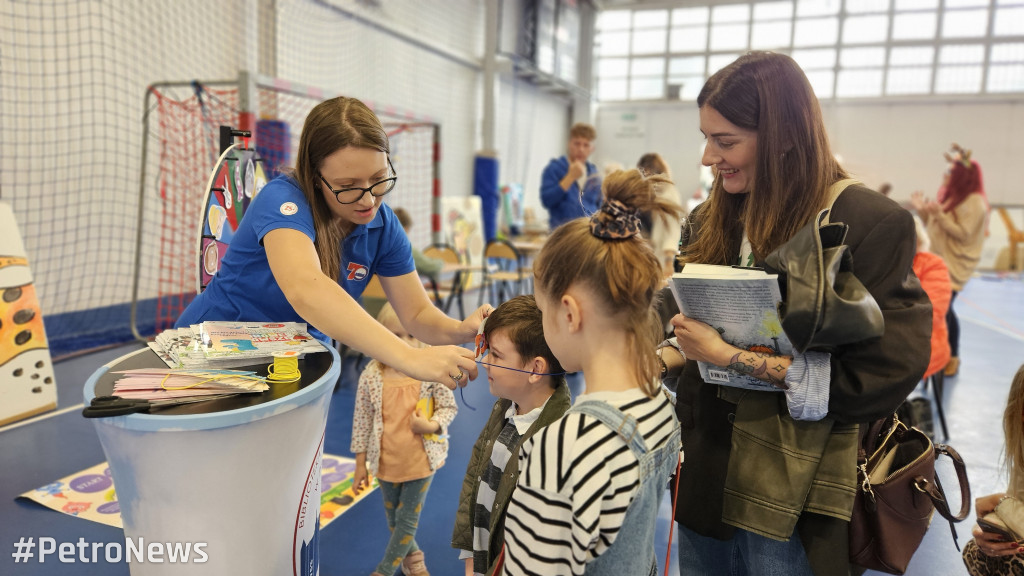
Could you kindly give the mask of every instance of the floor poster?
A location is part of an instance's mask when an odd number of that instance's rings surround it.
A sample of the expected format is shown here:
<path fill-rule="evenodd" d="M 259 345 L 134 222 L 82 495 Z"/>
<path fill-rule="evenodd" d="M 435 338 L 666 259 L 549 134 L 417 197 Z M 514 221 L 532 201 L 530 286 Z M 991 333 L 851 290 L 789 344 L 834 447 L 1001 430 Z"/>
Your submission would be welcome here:
<path fill-rule="evenodd" d="M 23 493 L 18 497 L 34 501 L 56 511 L 119 528 L 123 527 L 115 491 L 109 468 L 105 462 L 36 489 Z M 323 528 L 377 488 L 378 484 L 375 478 L 370 488 L 357 495 L 351 489 L 355 466 L 355 459 L 324 453 L 321 476 L 321 494 L 320 527 Z"/>

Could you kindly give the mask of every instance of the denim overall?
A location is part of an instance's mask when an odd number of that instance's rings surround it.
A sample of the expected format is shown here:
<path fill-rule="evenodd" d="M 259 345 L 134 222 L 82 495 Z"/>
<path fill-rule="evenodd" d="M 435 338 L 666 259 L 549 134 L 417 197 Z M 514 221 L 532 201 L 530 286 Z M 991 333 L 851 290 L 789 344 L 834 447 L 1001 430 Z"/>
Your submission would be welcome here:
<path fill-rule="evenodd" d="M 669 477 L 676 470 L 680 449 L 680 430 L 677 423 L 663 447 L 653 451 L 649 451 L 633 417 L 606 403 L 598 401 L 586 401 L 572 406 L 569 412 L 579 412 L 597 419 L 616 432 L 623 438 L 639 461 L 640 486 L 623 519 L 623 523 L 612 546 L 586 567 L 584 574 L 592 576 L 652 576 L 658 573 L 654 544 L 656 520 L 661 497 L 666 491 Z"/>

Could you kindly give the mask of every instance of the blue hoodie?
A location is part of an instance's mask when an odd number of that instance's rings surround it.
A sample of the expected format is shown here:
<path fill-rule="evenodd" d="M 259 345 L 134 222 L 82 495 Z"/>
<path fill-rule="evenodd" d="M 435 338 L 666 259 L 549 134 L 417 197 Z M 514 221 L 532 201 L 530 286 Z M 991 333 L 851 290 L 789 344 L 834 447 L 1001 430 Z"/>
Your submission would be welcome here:
<path fill-rule="evenodd" d="M 551 230 L 564 223 L 583 216 L 589 217 L 599 209 L 602 200 L 601 179 L 597 172 L 597 167 L 592 163 L 586 162 L 587 176 L 582 197 L 578 183 L 574 181 L 568 190 L 563 190 L 559 184 L 569 170 L 569 160 L 565 155 L 549 162 L 542 175 L 541 192 L 541 202 L 549 213 L 549 225 Z"/>

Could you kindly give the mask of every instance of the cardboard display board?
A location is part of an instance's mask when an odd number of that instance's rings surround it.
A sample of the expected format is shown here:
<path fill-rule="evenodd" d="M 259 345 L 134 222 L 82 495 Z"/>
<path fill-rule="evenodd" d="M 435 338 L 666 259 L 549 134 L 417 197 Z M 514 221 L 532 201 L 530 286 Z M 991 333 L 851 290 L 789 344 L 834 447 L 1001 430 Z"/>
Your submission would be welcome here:
<path fill-rule="evenodd" d="M 8 204 L 0 202 L 0 426 L 56 408 L 57 395 L 53 368 L 43 323 L 43 319 L 26 253 L 13 212 Z"/>

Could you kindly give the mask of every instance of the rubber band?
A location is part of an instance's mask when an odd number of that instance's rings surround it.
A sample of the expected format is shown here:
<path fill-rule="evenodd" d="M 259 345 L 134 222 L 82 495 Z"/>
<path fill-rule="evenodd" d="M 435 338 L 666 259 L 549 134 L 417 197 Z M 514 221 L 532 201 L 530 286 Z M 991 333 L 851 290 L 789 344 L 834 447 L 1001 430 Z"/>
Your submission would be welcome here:
<path fill-rule="evenodd" d="M 169 370 L 161 380 L 160 385 L 161 389 L 166 390 L 182 390 L 194 388 L 213 381 L 231 378 L 235 378 L 265 382 L 266 379 L 254 375 L 250 372 L 242 372 L 226 370 L 222 371 L 179 371 Z M 199 378 L 206 376 L 206 379 L 200 381 L 186 386 L 175 386 L 167 387 L 166 382 L 171 375 L 180 376 L 189 376 Z"/>
<path fill-rule="evenodd" d="M 296 352 L 274 352 L 274 363 L 268 366 L 268 375 L 266 379 L 268 383 L 287 384 L 297 382 L 301 379 L 301 374 L 298 368 L 298 357 Z"/>

